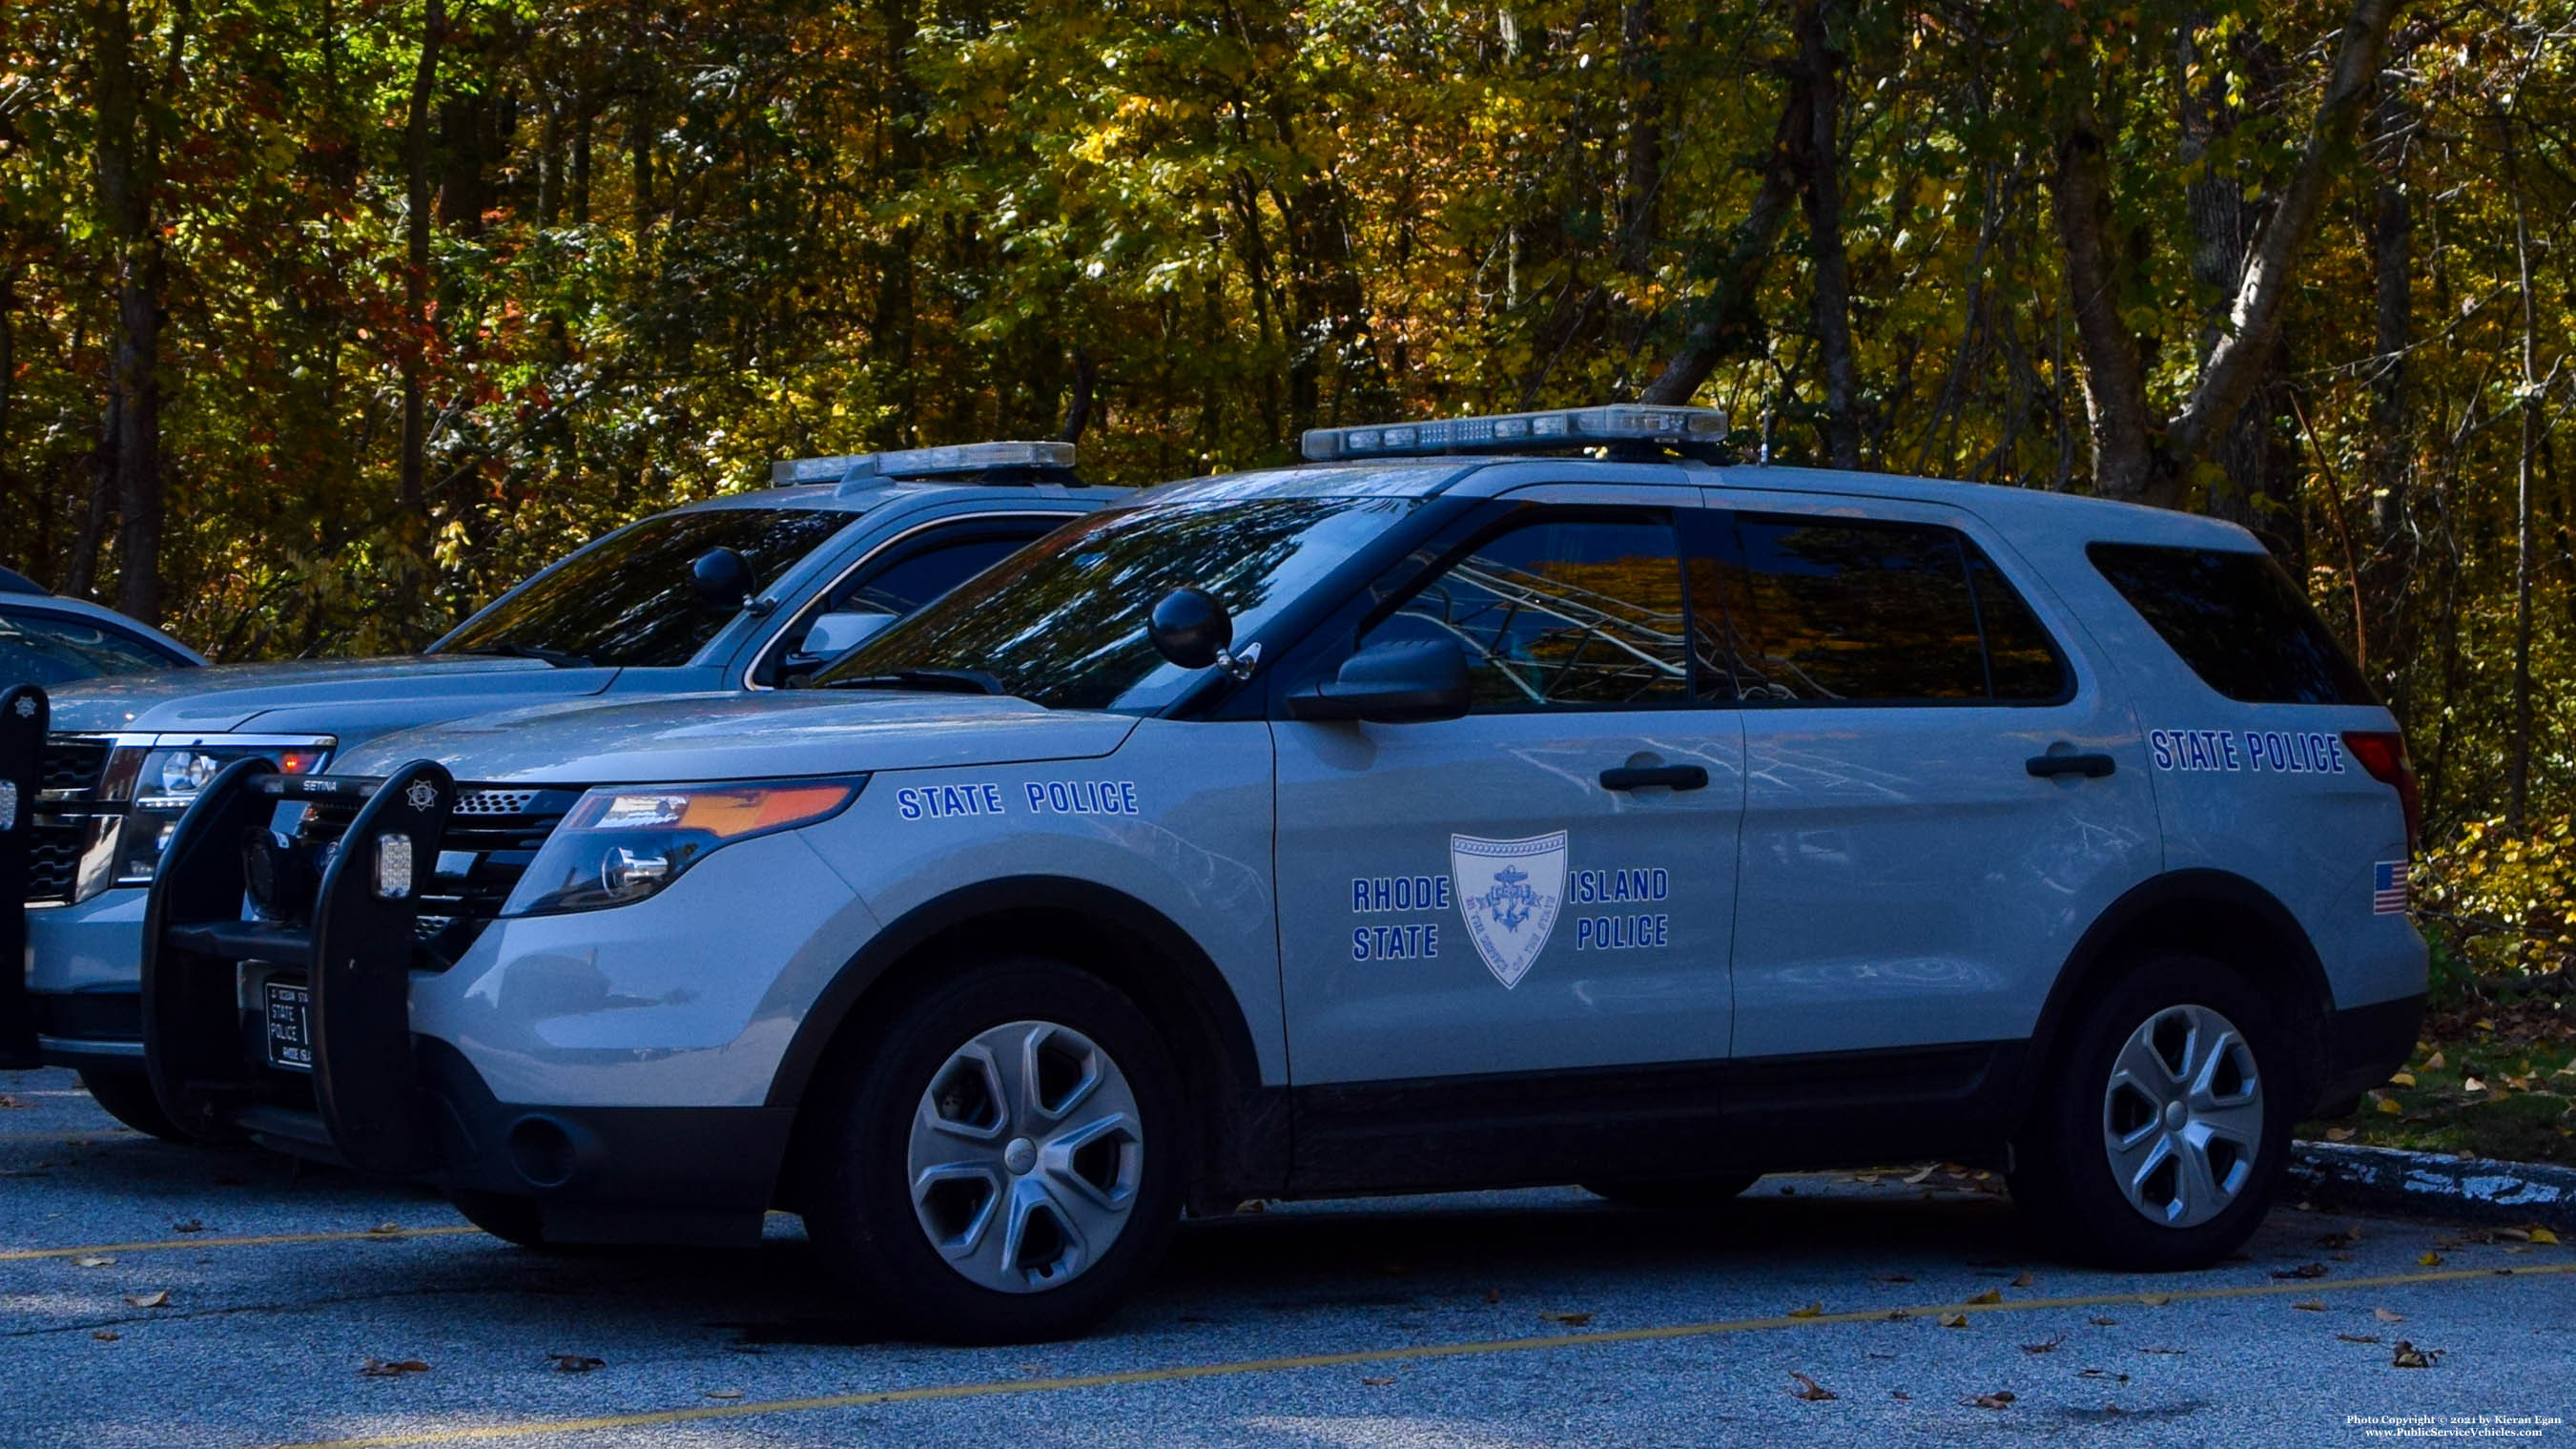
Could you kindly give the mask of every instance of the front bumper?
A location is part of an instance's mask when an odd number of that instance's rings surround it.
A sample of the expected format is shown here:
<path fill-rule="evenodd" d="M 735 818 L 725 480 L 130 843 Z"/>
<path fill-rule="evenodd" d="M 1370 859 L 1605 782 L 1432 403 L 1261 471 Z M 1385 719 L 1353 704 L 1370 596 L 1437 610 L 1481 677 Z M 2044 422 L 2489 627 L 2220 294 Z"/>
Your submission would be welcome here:
<path fill-rule="evenodd" d="M 376 866 L 389 847 L 424 865 L 436 859 L 456 787 L 439 766 L 417 761 L 383 782 L 279 777 L 258 762 L 244 762 L 218 775 L 175 833 L 150 896 L 142 957 L 144 1062 L 163 1106 L 180 1126 L 210 1136 L 244 1133 L 272 1148 L 432 1182 L 448 1191 L 504 1194 L 534 1201 L 549 1241 L 756 1242 L 786 1151 L 793 1111 L 767 1106 L 614 1107 L 503 1102 L 466 1054 L 442 1038 L 414 1034 L 411 1003 L 418 898 L 380 885 Z M 309 926 L 239 919 L 246 874 L 237 841 L 282 796 L 364 799 L 323 875 Z M 273 1066 L 267 1057 L 264 982 L 290 980 L 309 991 L 310 1072 Z"/>
<path fill-rule="evenodd" d="M 141 1070 L 140 960 L 147 891 L 124 886 L 74 904 L 33 907 L 25 911 L 27 988 L 41 1055 L 47 1063 L 88 1069 Z"/>

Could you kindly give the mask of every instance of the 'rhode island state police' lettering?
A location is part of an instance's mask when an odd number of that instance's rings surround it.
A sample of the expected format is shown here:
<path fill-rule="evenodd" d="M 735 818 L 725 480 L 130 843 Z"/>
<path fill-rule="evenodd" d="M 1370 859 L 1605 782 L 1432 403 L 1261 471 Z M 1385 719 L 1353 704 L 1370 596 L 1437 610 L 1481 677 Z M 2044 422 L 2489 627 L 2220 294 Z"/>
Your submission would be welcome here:
<path fill-rule="evenodd" d="M 1006 813 L 1005 801 L 997 785 L 986 783 L 909 787 L 896 790 L 896 804 L 899 817 L 907 821 L 973 816 L 998 816 Z"/>
<path fill-rule="evenodd" d="M 2163 771 L 2194 772 L 2302 774 L 2341 774 L 2347 771 L 2345 750 L 2340 736 L 2322 732 L 2194 730 L 2151 730 L 2146 737 L 2156 769 Z"/>
<path fill-rule="evenodd" d="M 1440 925 L 1436 922 L 1425 923 L 1355 927 L 1352 932 L 1352 961 L 1424 959 L 1440 955 Z"/>
<path fill-rule="evenodd" d="M 1137 798 L 1137 787 L 1134 781 L 1077 780 L 1073 781 L 1029 782 L 1026 787 L 1029 810 L 1036 814 L 1137 816 L 1141 813 Z"/>

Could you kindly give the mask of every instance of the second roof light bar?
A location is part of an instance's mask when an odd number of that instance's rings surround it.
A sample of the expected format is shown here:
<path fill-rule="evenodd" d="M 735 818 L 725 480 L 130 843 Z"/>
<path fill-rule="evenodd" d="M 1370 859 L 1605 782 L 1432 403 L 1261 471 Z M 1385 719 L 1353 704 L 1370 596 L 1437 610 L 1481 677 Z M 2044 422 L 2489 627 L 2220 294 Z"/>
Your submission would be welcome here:
<path fill-rule="evenodd" d="M 988 475 L 987 481 L 1080 483 L 1074 472 L 1076 445 L 1058 441 L 1000 441 L 877 453 L 776 461 L 772 467 L 773 485 L 828 483 L 851 484 L 910 479 L 955 478 L 961 475 Z"/>
<path fill-rule="evenodd" d="M 1727 431 L 1725 414 L 1718 409 L 1615 404 L 1537 412 L 1430 420 L 1410 423 L 1307 430 L 1301 444 L 1305 459 L 1320 462 L 1366 458 L 1502 452 L 1531 452 L 1628 445 L 1668 448 L 1691 455 L 1714 450 Z"/>

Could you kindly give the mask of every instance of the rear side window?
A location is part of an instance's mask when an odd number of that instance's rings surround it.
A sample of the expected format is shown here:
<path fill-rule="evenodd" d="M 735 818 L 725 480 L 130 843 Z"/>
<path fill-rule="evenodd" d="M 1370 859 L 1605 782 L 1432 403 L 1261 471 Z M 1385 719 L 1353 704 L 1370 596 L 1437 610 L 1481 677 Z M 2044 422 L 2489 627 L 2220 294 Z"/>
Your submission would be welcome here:
<path fill-rule="evenodd" d="M 2296 583 L 2268 554 L 2096 542 L 2086 551 L 2093 564 L 2207 685 L 2228 698 L 2252 704 L 2374 704 L 2369 686 L 2332 637 Z"/>
<path fill-rule="evenodd" d="M 1738 695 L 1748 702 L 1911 703 L 2055 700 L 2065 693 L 2063 657 L 2027 605 L 1974 544 L 1950 528 L 1909 523 L 1745 514 L 1717 526 L 1716 558 L 1695 558 L 1692 573 L 1695 630 L 1704 661 L 1731 672 Z"/>

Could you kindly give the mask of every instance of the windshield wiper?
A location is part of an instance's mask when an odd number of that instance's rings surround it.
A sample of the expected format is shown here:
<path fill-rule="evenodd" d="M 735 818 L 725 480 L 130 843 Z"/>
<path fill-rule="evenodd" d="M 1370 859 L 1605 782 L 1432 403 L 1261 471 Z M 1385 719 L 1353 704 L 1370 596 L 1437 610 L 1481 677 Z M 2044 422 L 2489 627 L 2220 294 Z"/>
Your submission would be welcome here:
<path fill-rule="evenodd" d="M 441 652 L 477 656 L 491 656 L 540 660 L 556 668 L 588 668 L 593 666 L 588 657 L 507 641 Z"/>
<path fill-rule="evenodd" d="M 983 670 L 938 668 L 914 668 L 889 673 L 832 679 L 817 686 L 834 689 L 867 688 L 1007 696 L 1009 692 L 997 676 Z"/>

